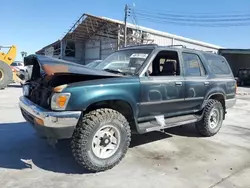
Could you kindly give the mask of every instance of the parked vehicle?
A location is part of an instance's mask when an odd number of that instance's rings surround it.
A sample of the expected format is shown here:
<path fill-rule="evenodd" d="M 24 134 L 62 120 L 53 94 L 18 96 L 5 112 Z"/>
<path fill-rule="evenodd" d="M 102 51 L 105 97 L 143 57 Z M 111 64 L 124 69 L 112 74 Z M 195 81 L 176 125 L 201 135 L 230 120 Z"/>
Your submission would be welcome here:
<path fill-rule="evenodd" d="M 30 66 L 24 66 L 24 63 L 20 61 L 15 61 L 10 65 L 12 68 L 15 67 L 15 69 L 19 71 L 16 71 L 17 75 L 19 81 L 15 81 L 18 82 L 22 85 L 26 80 L 30 79 L 32 72 L 32 66 L 28 65 Z M 21 80 L 19 80 L 20 77 Z"/>
<path fill-rule="evenodd" d="M 12 62 L 10 66 L 15 67 L 16 67 L 20 70 L 26 70 L 26 69 L 23 62 L 19 61 L 14 61 L 13 64 Z"/>
<path fill-rule="evenodd" d="M 102 63 L 95 67 L 97 69 L 104 70 L 108 69 L 110 70 L 117 71 L 119 69 L 123 69 L 127 67 L 128 67 L 129 62 L 125 61 L 112 61 L 112 62 Z"/>
<path fill-rule="evenodd" d="M 86 65 L 85 66 L 89 68 L 94 68 L 99 65 L 102 61 L 103 60 L 97 60 L 93 61 L 89 63 Z"/>
<path fill-rule="evenodd" d="M 37 132 L 51 140 L 65 139 L 70 138 L 73 156 L 80 165 L 92 171 L 102 171 L 112 168 L 120 162 L 127 152 L 131 139 L 131 132 L 142 134 L 152 131 L 157 131 L 172 127 L 188 124 L 195 123 L 198 132 L 203 136 L 213 136 L 220 130 L 228 108 L 233 107 L 236 101 L 236 83 L 231 70 L 225 58 L 216 54 L 184 48 L 164 47 L 153 45 L 143 45 L 139 46 L 128 47 L 115 52 L 105 59 L 99 65 L 103 70 L 90 69 L 83 66 L 65 61 L 37 55 L 25 57 L 25 65 L 33 65 L 33 73 L 31 79 L 23 86 L 23 94 L 20 98 L 20 108 L 25 119 L 33 125 Z M 128 62 L 127 67 L 106 68 L 106 65 L 118 61 Z"/>
<path fill-rule="evenodd" d="M 250 68 L 241 68 L 238 70 L 237 79 L 238 85 L 241 86 L 249 85 L 250 83 Z"/>

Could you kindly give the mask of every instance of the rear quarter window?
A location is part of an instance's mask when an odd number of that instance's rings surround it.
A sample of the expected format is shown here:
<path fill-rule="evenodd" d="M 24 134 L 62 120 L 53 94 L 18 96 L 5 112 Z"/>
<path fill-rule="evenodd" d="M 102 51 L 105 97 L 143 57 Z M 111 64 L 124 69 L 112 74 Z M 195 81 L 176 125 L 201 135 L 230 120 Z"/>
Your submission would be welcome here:
<path fill-rule="evenodd" d="M 204 58 L 205 57 L 207 61 L 209 66 L 214 74 L 219 75 L 229 75 L 231 74 L 231 70 L 226 60 L 226 59 L 221 56 L 210 54 L 212 55 L 208 54 L 204 54 Z"/>

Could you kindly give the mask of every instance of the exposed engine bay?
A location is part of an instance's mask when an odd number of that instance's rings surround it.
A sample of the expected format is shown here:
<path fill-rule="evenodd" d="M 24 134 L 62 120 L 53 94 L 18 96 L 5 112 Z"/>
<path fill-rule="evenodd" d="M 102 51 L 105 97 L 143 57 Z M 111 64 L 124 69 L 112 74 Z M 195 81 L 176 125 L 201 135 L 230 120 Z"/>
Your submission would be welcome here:
<path fill-rule="evenodd" d="M 84 81 L 107 78 L 118 77 L 119 75 L 87 68 L 81 65 L 76 64 L 48 57 L 42 56 L 30 55 L 32 56 L 25 57 L 24 61 L 25 65 L 33 65 L 32 74 L 30 80 L 26 80 L 25 86 L 28 86 L 28 93 L 27 97 L 33 102 L 46 109 L 50 109 L 50 100 L 54 91 L 52 90 L 56 87 L 62 85 L 67 84 Z"/>

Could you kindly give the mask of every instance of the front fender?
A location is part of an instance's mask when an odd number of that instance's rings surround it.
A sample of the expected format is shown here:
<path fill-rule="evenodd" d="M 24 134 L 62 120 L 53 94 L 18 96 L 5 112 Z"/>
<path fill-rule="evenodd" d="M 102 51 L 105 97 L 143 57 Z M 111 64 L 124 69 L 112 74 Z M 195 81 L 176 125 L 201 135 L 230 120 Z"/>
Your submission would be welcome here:
<path fill-rule="evenodd" d="M 140 90 L 139 86 L 139 82 L 131 82 L 129 83 L 124 83 L 106 84 L 90 85 L 86 85 L 75 87 L 68 88 L 65 92 L 69 92 L 71 93 L 71 97 L 68 103 L 67 110 L 80 110 L 84 111 L 92 104 L 103 101 L 112 100 L 121 100 L 127 102 L 131 107 L 133 111 L 134 115 L 134 117 L 137 117 L 138 111 L 138 107 L 137 105 L 139 101 L 139 94 Z"/>

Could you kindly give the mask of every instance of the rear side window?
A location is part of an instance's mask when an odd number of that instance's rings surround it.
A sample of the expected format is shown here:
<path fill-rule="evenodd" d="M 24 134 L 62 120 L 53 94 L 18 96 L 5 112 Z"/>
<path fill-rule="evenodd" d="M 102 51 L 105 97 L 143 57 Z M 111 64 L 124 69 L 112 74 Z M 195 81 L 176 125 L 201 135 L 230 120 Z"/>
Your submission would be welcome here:
<path fill-rule="evenodd" d="M 221 56 L 219 56 L 211 54 L 204 54 L 204 55 L 207 60 L 208 64 L 213 72 L 214 74 L 221 75 L 227 75 L 231 74 L 231 71 L 228 64 L 225 59 Z"/>
<path fill-rule="evenodd" d="M 203 76 L 205 75 L 205 71 L 201 61 L 198 55 L 197 54 L 187 53 L 182 53 L 183 59 L 185 66 L 185 75 L 191 77 L 196 76 L 194 77 L 199 76 Z"/>

